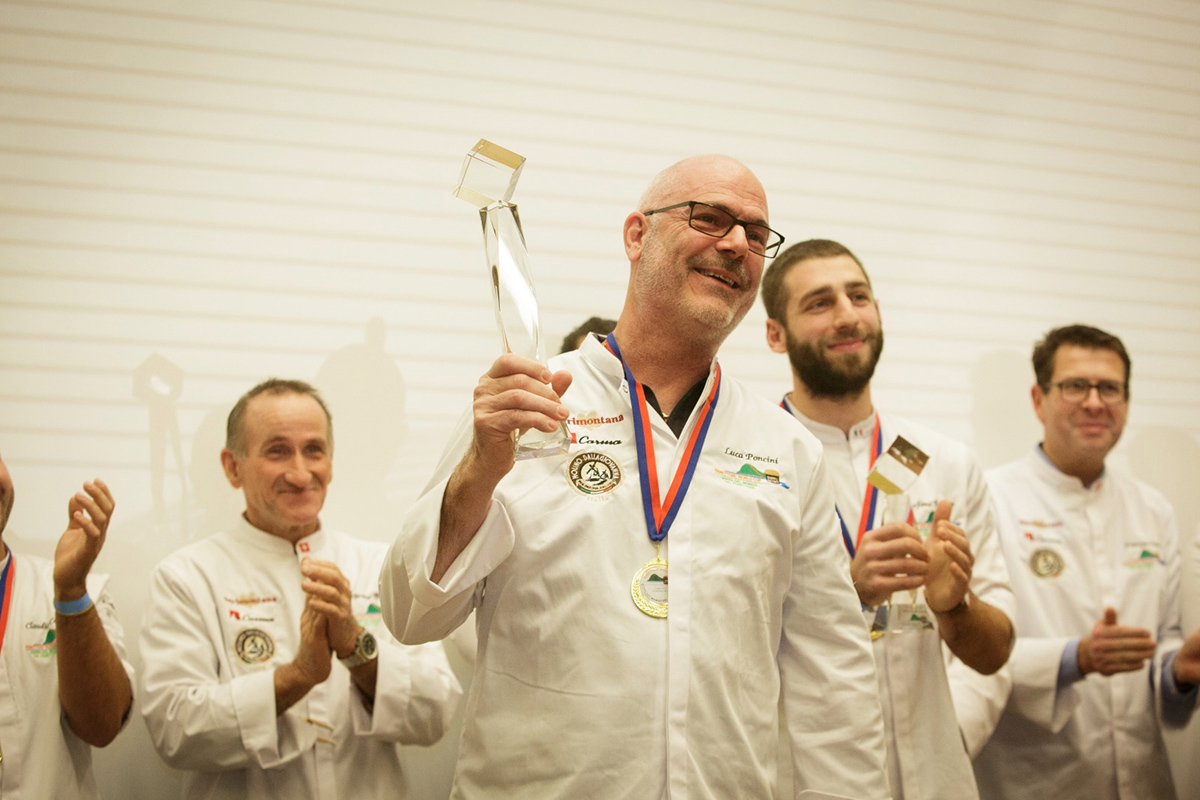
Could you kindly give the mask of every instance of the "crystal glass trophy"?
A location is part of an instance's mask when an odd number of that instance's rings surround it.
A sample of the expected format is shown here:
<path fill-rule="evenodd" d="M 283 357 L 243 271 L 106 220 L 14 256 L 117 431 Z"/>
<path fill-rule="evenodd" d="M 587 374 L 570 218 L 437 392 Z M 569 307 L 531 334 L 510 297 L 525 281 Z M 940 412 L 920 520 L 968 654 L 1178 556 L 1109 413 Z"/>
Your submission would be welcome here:
<path fill-rule="evenodd" d="M 545 364 L 546 360 L 533 281 L 528 264 L 528 254 L 516 206 L 510 202 L 525 161 L 523 157 L 482 138 L 466 156 L 454 194 L 479 209 L 497 323 L 503 351 L 533 359 Z M 522 430 L 516 438 L 514 456 L 517 460 L 568 453 L 571 435 L 563 422 L 555 432 L 547 433 L 536 429 Z"/>
<path fill-rule="evenodd" d="M 877 460 L 874 468 L 868 476 L 868 481 L 885 495 L 883 523 L 906 522 L 911 512 L 911 501 L 906 492 L 916 481 L 928 460 L 928 456 L 899 435 L 886 452 Z M 919 588 L 905 592 L 900 598 L 895 593 L 886 605 L 886 630 L 890 633 L 907 633 L 933 629 L 933 616 L 924 602 L 923 591 Z M 881 620 L 877 617 L 876 624 L 872 629 L 873 637 Z"/>
<path fill-rule="evenodd" d="M 893 594 L 888 603 L 887 629 L 889 633 L 910 633 L 933 628 L 933 616 L 925 603 L 922 588 Z M 911 511 L 911 500 L 905 492 L 886 495 L 884 509 L 884 524 L 895 521 L 906 522 Z"/>

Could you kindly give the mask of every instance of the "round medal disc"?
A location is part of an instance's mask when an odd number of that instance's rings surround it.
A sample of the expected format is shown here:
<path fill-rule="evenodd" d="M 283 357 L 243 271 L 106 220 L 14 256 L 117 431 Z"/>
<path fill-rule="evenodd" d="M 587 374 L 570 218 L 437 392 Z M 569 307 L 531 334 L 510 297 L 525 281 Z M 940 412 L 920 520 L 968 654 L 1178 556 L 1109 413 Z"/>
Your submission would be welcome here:
<path fill-rule="evenodd" d="M 631 587 L 631 593 L 634 603 L 643 613 L 656 618 L 666 618 L 668 610 L 668 578 L 666 561 L 657 557 L 638 570 L 633 579 Z"/>

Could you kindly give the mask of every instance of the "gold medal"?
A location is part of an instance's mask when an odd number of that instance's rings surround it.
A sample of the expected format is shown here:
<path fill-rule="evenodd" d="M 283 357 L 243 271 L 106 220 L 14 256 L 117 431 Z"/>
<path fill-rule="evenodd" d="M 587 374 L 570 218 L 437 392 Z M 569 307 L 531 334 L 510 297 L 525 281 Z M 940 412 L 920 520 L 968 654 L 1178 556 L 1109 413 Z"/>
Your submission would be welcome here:
<path fill-rule="evenodd" d="M 668 585 L 667 562 L 656 554 L 655 558 L 638 570 L 633 579 L 631 586 L 632 599 L 640 611 L 654 618 L 666 618 L 668 611 Z"/>

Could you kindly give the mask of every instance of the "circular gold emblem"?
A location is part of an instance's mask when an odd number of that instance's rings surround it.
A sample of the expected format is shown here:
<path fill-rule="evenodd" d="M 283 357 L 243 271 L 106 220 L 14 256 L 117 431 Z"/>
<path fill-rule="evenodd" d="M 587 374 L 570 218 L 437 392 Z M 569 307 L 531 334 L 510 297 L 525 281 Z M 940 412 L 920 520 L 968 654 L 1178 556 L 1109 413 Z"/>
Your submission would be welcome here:
<path fill-rule="evenodd" d="M 607 493 L 619 485 L 622 478 L 621 469 L 615 460 L 602 453 L 588 451 L 577 454 L 567 465 L 567 477 L 572 486 L 581 493 L 589 496 Z"/>
<path fill-rule="evenodd" d="M 1060 554 L 1054 550 L 1047 548 L 1041 548 L 1036 550 L 1031 554 L 1029 564 L 1034 574 L 1043 578 L 1051 578 L 1059 576 L 1064 568 L 1064 563 Z"/>
<path fill-rule="evenodd" d="M 275 648 L 274 643 L 270 635 L 260 629 L 248 629 L 240 632 L 235 641 L 235 652 L 246 664 L 262 663 L 267 661 L 273 656 Z"/>
<path fill-rule="evenodd" d="M 668 585 L 667 562 L 657 557 L 642 567 L 634 576 L 631 587 L 631 593 L 634 603 L 643 613 L 656 618 L 666 618 L 668 610 Z"/>

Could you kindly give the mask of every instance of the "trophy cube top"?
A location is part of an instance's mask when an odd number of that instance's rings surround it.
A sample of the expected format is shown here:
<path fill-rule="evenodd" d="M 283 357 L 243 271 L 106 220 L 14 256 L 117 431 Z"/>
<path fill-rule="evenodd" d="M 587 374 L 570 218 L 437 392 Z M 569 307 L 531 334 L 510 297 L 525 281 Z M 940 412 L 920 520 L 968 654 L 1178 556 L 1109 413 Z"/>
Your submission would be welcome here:
<path fill-rule="evenodd" d="M 459 180 L 452 194 L 480 208 L 484 208 L 495 203 L 510 201 L 525 161 L 524 157 L 481 138 L 464 160 Z"/>

